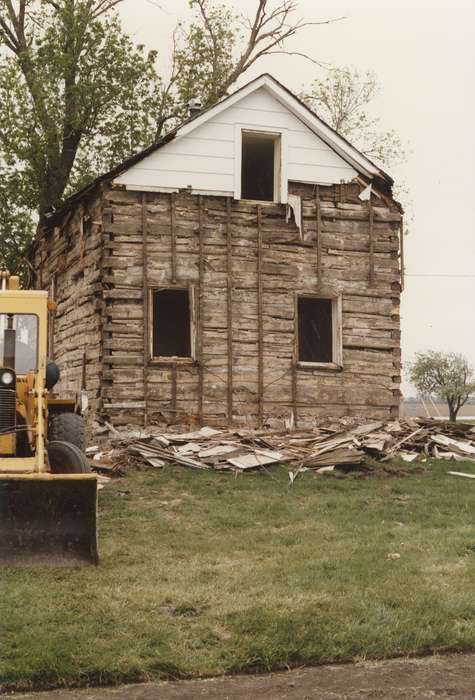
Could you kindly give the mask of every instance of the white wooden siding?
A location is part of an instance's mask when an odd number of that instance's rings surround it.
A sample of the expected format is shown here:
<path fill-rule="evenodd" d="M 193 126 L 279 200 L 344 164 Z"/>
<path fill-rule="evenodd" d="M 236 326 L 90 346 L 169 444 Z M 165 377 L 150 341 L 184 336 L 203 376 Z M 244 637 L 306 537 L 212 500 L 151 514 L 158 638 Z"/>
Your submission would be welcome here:
<path fill-rule="evenodd" d="M 238 175 L 237 162 L 241 160 L 234 132 L 240 128 L 266 130 L 270 132 L 286 133 L 286 164 L 287 180 L 324 184 L 336 184 L 354 179 L 358 173 L 291 112 L 263 87 L 261 87 L 187 134 L 177 137 L 141 161 L 117 178 L 115 182 L 133 189 L 178 189 L 190 187 L 195 191 L 233 196 L 239 189 L 236 182 Z"/>

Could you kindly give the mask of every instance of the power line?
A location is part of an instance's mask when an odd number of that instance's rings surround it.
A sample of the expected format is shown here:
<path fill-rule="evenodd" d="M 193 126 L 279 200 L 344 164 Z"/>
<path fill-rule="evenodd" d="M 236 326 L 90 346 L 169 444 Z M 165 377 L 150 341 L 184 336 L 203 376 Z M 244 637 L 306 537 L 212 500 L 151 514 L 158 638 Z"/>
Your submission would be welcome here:
<path fill-rule="evenodd" d="M 455 273 L 405 273 L 405 277 L 437 277 L 458 278 L 475 278 L 475 274 Z"/>

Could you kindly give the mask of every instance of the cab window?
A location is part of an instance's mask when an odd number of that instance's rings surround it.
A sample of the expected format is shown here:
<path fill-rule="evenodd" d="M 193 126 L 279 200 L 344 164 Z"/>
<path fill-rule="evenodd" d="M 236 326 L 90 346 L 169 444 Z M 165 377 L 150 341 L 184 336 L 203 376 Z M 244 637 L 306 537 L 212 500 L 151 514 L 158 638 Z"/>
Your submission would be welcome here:
<path fill-rule="evenodd" d="M 30 371 L 36 371 L 38 362 L 38 316 L 31 314 L 10 314 L 0 313 L 0 367 L 8 367 L 18 374 L 25 374 Z"/>

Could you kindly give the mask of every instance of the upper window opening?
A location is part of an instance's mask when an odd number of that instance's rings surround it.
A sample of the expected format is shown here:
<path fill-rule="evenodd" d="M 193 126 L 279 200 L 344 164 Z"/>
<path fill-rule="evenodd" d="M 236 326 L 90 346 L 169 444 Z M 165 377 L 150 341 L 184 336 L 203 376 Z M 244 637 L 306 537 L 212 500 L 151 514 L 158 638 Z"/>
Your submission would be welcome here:
<path fill-rule="evenodd" d="M 334 363 L 334 325 L 336 321 L 333 311 L 334 304 L 332 299 L 309 297 L 298 297 L 298 354 L 300 362 L 323 363 Z"/>
<path fill-rule="evenodd" d="M 166 289 L 153 291 L 153 357 L 180 357 L 189 358 L 191 354 L 191 328 L 189 295 L 188 290 L 178 289 Z"/>
<path fill-rule="evenodd" d="M 271 134 L 242 131 L 242 144 L 241 197 L 245 199 L 268 201 L 278 201 L 278 175 L 280 159 L 280 139 L 276 134 Z"/>

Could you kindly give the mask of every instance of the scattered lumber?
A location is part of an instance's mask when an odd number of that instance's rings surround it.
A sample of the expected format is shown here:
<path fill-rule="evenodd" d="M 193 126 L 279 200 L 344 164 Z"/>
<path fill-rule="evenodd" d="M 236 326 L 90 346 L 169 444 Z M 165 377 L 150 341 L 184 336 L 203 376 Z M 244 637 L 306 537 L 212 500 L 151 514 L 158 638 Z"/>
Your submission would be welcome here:
<path fill-rule="evenodd" d="M 177 426 L 174 432 L 163 432 L 152 426 L 143 430 L 123 430 L 110 437 L 109 451 L 95 447 L 93 462 L 99 469 L 112 465 L 107 471 L 114 470 L 116 465 L 127 463 L 142 467 L 161 468 L 168 464 L 177 464 L 188 468 L 204 470 L 223 470 L 238 472 L 264 468 L 273 464 L 281 463 L 288 464 L 291 483 L 299 472 L 311 470 L 318 473 L 332 472 L 335 468 L 345 470 L 361 467 L 367 457 L 382 463 L 396 458 L 408 463 L 424 462 L 431 458 L 475 462 L 475 433 L 471 425 L 461 423 L 453 424 L 431 419 L 411 418 L 381 422 L 369 422 L 359 418 L 341 418 L 316 425 L 313 429 L 295 430 L 218 429 L 206 427 L 190 432 L 180 432 Z"/>
<path fill-rule="evenodd" d="M 449 471 L 448 474 L 451 475 L 465 478 L 474 479 L 475 479 L 475 474 L 470 474 L 462 472 L 453 471 Z"/>

